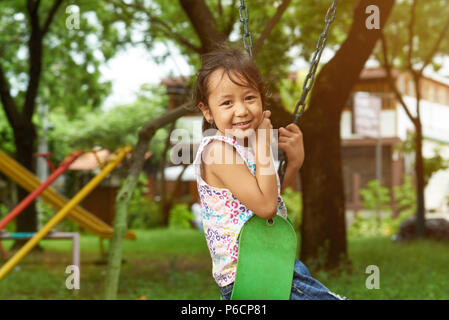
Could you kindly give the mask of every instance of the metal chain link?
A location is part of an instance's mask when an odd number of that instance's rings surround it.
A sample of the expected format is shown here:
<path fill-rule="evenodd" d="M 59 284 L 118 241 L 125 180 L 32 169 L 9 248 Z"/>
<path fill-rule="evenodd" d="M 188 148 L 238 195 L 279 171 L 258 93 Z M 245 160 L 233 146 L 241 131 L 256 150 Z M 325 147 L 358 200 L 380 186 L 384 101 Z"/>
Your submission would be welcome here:
<path fill-rule="evenodd" d="M 248 53 L 252 58 L 252 47 L 253 45 L 251 32 L 250 34 L 248 26 L 249 20 L 249 13 L 244 0 L 241 0 L 240 3 L 239 13 L 240 15 L 240 21 L 243 25 L 244 29 L 243 40 L 244 47 L 248 52 Z"/>
<path fill-rule="evenodd" d="M 294 123 L 296 123 L 303 113 L 305 108 L 305 101 L 314 81 L 316 71 L 323 51 L 326 45 L 328 34 L 329 28 L 331 24 L 335 18 L 338 0 L 334 0 L 331 6 L 328 10 L 325 19 L 325 26 L 323 31 L 318 39 L 310 68 L 303 85 L 303 89 L 301 97 L 296 106 L 294 112 L 295 120 L 294 118 Z M 301 109 L 298 115 L 297 111 L 300 105 Z"/>
<path fill-rule="evenodd" d="M 327 41 L 328 33 L 331 23 L 334 21 L 336 13 L 338 0 L 333 0 L 332 4 L 328 10 L 325 17 L 325 26 L 317 42 L 315 51 L 313 55 L 311 64 L 310 68 L 303 85 L 303 90 L 300 99 L 295 107 L 294 114 L 294 119 L 293 123 L 297 124 L 297 122 L 304 112 L 306 101 L 307 96 L 313 85 L 317 68 Z M 284 178 L 287 162 L 285 152 L 281 149 L 279 152 L 279 158 L 280 162 L 279 164 L 278 173 L 280 180 L 280 185 L 282 186 Z M 301 105 L 300 111 L 298 114 L 298 110 Z"/>

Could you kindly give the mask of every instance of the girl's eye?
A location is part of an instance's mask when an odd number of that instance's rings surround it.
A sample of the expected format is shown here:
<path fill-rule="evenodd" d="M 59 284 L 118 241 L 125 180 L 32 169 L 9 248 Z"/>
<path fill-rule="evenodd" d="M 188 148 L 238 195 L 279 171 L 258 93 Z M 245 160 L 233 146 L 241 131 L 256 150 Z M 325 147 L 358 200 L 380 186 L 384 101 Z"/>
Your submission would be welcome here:
<path fill-rule="evenodd" d="M 246 100 L 252 100 L 256 98 L 255 96 L 248 96 L 247 95 Z"/>
<path fill-rule="evenodd" d="M 229 105 L 233 103 L 229 100 L 225 101 L 220 105 Z"/>

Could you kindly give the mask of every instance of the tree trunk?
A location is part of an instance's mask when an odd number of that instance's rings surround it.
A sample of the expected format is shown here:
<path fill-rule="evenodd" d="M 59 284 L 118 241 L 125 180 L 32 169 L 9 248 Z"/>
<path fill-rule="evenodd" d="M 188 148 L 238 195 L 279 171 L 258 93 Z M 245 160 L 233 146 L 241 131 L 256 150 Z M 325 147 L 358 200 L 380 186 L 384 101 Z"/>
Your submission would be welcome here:
<path fill-rule="evenodd" d="M 373 3 L 367 0 L 360 0 L 354 10 L 354 20 L 347 38 L 335 55 L 323 68 L 317 78 L 311 98 L 309 108 L 299 123 L 304 135 L 305 155 L 305 161 L 301 173 L 301 184 L 303 188 L 303 219 L 301 237 L 301 259 L 306 262 L 321 261 L 320 265 L 329 268 L 337 267 L 342 260 L 347 258 L 345 215 L 345 201 L 342 169 L 340 131 L 340 119 L 342 111 L 348 99 L 353 86 L 356 82 L 380 35 L 380 30 L 366 28 L 365 21 L 368 17 L 364 10 Z M 394 0 L 377 2 L 380 12 L 380 23 L 382 29 L 388 17 L 394 4 Z"/>
<path fill-rule="evenodd" d="M 425 204 L 424 191 L 425 187 L 424 182 L 424 170 L 423 166 L 422 143 L 422 128 L 420 120 L 418 119 L 415 124 L 416 132 L 415 141 L 416 145 L 415 156 L 416 160 L 415 170 L 417 186 L 416 193 L 417 191 L 417 203 L 416 226 L 416 237 L 421 238 L 425 238 Z"/>
<path fill-rule="evenodd" d="M 35 149 L 34 143 L 36 135 L 35 129 L 33 123 L 28 123 L 19 127 L 13 127 L 16 150 L 16 158 L 19 163 L 31 172 L 34 172 L 34 162 L 33 156 Z M 16 218 L 16 232 L 33 232 L 37 231 L 38 223 L 37 214 L 34 201 Z M 18 187 L 18 200 L 20 201 L 30 194 L 28 191 L 19 186 Z M 22 247 L 27 240 L 16 240 L 13 246 L 13 249 Z M 40 246 L 35 248 L 40 249 Z"/>
<path fill-rule="evenodd" d="M 109 251 L 107 271 L 105 285 L 105 300 L 111 300 L 116 299 L 118 290 L 122 258 L 122 245 L 127 227 L 127 222 L 128 204 L 144 164 L 144 156 L 155 132 L 160 128 L 176 120 L 189 112 L 188 107 L 191 105 L 187 103 L 175 109 L 168 112 L 163 116 L 148 123 L 140 130 L 138 141 L 133 151 L 127 177 L 124 184 L 119 191 L 115 201 L 116 205 L 114 223 L 114 232 L 111 241 Z"/>

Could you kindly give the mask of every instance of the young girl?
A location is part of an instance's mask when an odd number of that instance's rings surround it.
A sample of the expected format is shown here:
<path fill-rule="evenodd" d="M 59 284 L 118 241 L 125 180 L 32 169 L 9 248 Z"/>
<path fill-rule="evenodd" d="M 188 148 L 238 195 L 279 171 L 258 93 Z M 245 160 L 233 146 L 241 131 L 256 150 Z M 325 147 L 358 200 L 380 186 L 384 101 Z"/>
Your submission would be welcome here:
<path fill-rule="evenodd" d="M 194 165 L 201 205 L 203 227 L 213 264 L 213 276 L 219 287 L 222 298 L 228 300 L 231 296 L 238 258 L 238 235 L 245 222 L 254 215 L 267 219 L 276 215 L 287 216 L 286 207 L 280 194 L 281 189 L 271 153 L 272 127 L 270 119 L 271 111 L 262 109 L 266 104 L 265 88 L 260 74 L 251 58 L 237 49 L 222 49 L 202 56 L 202 67 L 198 73 L 194 97 L 196 104 L 203 114 L 203 129 L 204 135 L 194 161 Z M 292 288 L 290 299 L 295 300 L 322 299 L 342 299 L 312 277 L 304 264 L 295 259 Z M 296 175 L 304 160 L 302 134 L 298 126 L 293 123 L 279 130 L 279 147 L 284 150 L 288 160 L 285 176 L 285 183 L 289 183 Z"/>

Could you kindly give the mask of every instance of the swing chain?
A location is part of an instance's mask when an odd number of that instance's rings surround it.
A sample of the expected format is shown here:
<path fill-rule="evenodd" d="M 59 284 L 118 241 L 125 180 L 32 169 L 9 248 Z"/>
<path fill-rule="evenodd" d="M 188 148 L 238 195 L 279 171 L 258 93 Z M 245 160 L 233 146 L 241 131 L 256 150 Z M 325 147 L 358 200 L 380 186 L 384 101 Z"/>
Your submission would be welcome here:
<path fill-rule="evenodd" d="M 248 25 L 249 19 L 249 13 L 248 9 L 245 4 L 244 0 L 239 1 L 241 4 L 239 9 L 240 21 L 243 25 L 244 29 L 243 41 L 244 47 L 248 52 L 251 57 L 252 57 L 252 47 L 253 45 L 251 32 L 250 34 Z"/>
<path fill-rule="evenodd" d="M 333 0 L 332 4 L 329 8 L 326 14 L 325 19 L 325 26 L 317 42 L 315 52 L 314 52 L 310 68 L 303 85 L 303 90 L 300 99 L 295 107 L 294 113 L 294 119 L 293 123 L 297 123 L 298 119 L 303 115 L 307 96 L 313 85 L 316 71 L 324 49 L 326 45 L 328 34 L 329 29 L 332 22 L 334 21 L 337 9 L 338 0 Z M 280 180 L 280 185 L 282 186 L 286 168 L 287 162 L 284 151 L 280 149 L 279 155 L 280 165 L 279 163 L 278 173 Z M 298 115 L 298 108 L 301 106 L 300 111 Z"/>
<path fill-rule="evenodd" d="M 327 41 L 328 33 L 331 23 L 334 21 L 336 13 L 338 0 L 334 0 L 331 6 L 328 10 L 325 17 L 325 26 L 317 42 L 315 51 L 313 55 L 312 62 L 310 68 L 303 85 L 303 89 L 302 94 L 295 108 L 294 113 L 295 118 L 293 123 L 297 123 L 298 119 L 302 116 L 305 108 L 305 101 L 309 92 L 313 86 L 316 71 Z M 300 105 L 301 109 L 298 115 L 297 111 Z"/>

